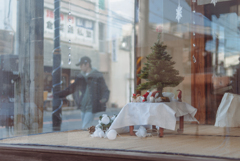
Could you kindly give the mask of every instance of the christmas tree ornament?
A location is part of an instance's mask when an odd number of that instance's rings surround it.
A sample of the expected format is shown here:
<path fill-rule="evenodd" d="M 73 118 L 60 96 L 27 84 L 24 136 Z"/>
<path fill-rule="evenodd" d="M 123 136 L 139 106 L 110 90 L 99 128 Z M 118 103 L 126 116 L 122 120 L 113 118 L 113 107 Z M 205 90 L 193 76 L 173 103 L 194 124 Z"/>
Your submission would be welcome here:
<path fill-rule="evenodd" d="M 215 4 L 213 5 L 215 6 L 218 1 L 219 0 L 211 0 L 211 3 Z"/>
<path fill-rule="evenodd" d="M 158 36 L 158 41 L 151 47 L 152 51 L 147 57 L 146 55 L 146 60 L 147 60 L 139 75 L 138 75 L 140 79 L 144 79 L 147 81 L 138 85 L 137 90 L 143 91 L 142 90 L 156 89 L 159 97 L 163 97 L 163 88 L 168 87 L 174 87 L 178 85 L 182 82 L 184 78 L 181 76 L 179 76 L 179 71 L 173 68 L 175 63 L 176 62 L 172 61 L 172 57 L 165 51 L 167 47 L 167 46 L 162 43 L 164 42 L 160 42 L 161 33 L 159 31 Z"/>
<path fill-rule="evenodd" d="M 176 10 L 176 19 L 178 20 L 178 24 L 179 22 L 182 17 L 182 7 L 180 5 L 180 0 L 179 1 L 179 2 L 178 6 Z"/>
<path fill-rule="evenodd" d="M 115 140 L 117 136 L 117 134 L 116 130 L 111 130 L 107 132 L 107 135 L 106 135 L 109 140 Z"/>

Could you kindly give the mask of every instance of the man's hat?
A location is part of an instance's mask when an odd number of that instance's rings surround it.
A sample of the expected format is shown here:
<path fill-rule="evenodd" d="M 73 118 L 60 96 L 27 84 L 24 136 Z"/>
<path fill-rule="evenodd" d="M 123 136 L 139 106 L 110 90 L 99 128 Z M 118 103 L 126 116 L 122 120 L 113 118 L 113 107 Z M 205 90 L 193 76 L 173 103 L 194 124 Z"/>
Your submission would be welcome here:
<path fill-rule="evenodd" d="M 79 61 L 76 65 L 76 66 L 80 66 L 80 65 L 88 63 L 91 64 L 91 59 L 89 57 L 85 56 L 83 56 L 83 57 L 79 59 Z"/>

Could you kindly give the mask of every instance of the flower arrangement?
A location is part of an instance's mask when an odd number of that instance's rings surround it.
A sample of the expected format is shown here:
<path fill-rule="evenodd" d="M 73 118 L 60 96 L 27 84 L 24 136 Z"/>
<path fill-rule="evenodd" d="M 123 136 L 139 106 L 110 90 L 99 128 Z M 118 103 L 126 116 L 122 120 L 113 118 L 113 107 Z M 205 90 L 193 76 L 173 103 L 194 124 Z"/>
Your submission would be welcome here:
<path fill-rule="evenodd" d="M 99 128 L 103 130 L 104 132 L 107 131 L 113 122 L 117 115 L 114 115 L 111 117 L 105 114 L 101 115 L 103 116 L 99 116 L 99 124 L 95 126 L 96 129 Z"/>
<path fill-rule="evenodd" d="M 108 130 L 117 116 L 118 115 L 114 115 L 111 117 L 105 114 L 101 115 L 103 116 L 99 116 L 98 124 L 96 126 L 92 126 L 89 128 L 88 129 L 89 133 L 94 135 L 91 136 L 96 137 L 105 137 L 106 134 Z"/>
<path fill-rule="evenodd" d="M 89 133 L 93 135 L 90 136 L 94 137 L 107 138 L 110 140 L 112 140 L 116 139 L 117 135 L 117 132 L 114 130 L 109 130 L 109 129 L 111 125 L 115 119 L 117 115 L 113 115 L 112 117 L 107 116 L 109 115 L 104 114 L 103 115 L 99 117 L 99 122 L 95 127 L 93 126 L 89 128 Z"/>

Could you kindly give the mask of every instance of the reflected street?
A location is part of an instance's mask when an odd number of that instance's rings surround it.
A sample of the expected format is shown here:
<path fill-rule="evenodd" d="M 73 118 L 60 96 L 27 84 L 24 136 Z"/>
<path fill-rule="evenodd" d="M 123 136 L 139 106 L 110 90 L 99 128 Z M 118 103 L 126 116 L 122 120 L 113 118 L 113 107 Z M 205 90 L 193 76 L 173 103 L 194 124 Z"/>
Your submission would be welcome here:
<path fill-rule="evenodd" d="M 81 116 L 81 111 L 77 109 L 73 110 L 68 110 L 67 107 L 64 107 L 64 109 L 62 112 L 62 120 L 61 131 L 77 130 L 81 128 L 82 123 Z M 47 110 L 48 111 L 44 111 L 43 133 L 53 132 L 52 131 L 52 115 L 51 111 Z M 106 114 L 110 116 L 114 115 L 119 113 L 121 109 L 119 108 L 107 108 L 105 112 L 102 112 L 95 114 L 94 120 L 92 123 L 92 125 L 96 125 L 98 124 L 99 116 L 103 114 Z M 0 139 L 6 138 L 9 137 L 14 137 L 14 130 L 12 129 L 7 130 L 5 127 L 0 127 Z"/>

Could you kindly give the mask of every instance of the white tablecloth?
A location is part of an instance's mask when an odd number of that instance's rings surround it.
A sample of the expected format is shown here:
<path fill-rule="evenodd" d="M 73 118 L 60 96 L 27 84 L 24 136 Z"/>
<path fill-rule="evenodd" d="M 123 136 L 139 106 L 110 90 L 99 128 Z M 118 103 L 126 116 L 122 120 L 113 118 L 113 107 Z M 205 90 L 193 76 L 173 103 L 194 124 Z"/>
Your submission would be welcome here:
<path fill-rule="evenodd" d="M 240 127 L 240 95 L 228 93 L 225 93 L 219 106 L 217 111 L 216 118 L 215 126 L 222 127 Z"/>
<path fill-rule="evenodd" d="M 154 125 L 167 129 L 171 130 L 175 130 L 176 122 L 179 116 L 184 116 L 184 121 L 197 121 L 194 117 L 197 111 L 197 109 L 186 103 L 182 102 L 170 102 L 168 103 L 129 103 L 124 106 L 114 121 L 109 129 L 116 129 L 123 128 L 127 126 L 138 125 Z"/>

